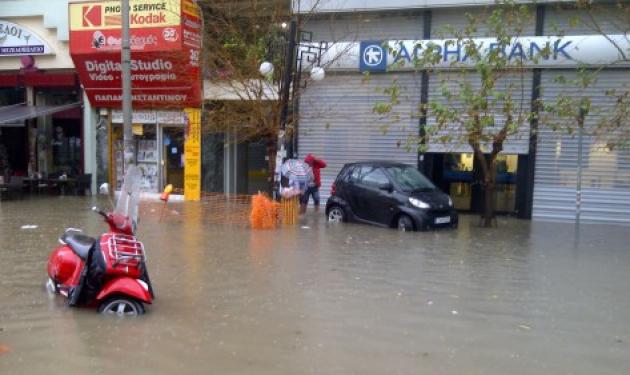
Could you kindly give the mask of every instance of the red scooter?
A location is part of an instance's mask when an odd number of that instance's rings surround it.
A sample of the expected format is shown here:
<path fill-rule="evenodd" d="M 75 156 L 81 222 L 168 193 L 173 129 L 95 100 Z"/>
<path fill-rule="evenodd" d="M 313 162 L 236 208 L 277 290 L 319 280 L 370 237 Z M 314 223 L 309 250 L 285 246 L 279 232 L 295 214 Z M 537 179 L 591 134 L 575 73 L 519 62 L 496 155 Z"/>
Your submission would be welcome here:
<path fill-rule="evenodd" d="M 96 307 L 100 313 L 108 315 L 127 316 L 136 316 L 145 313 L 144 304 L 152 304 L 154 295 L 146 267 L 146 256 L 143 244 L 134 235 L 136 228 L 141 174 L 137 167 L 131 166 L 126 175 L 114 213 L 106 213 L 93 206 L 92 210 L 103 216 L 109 227 L 109 231 L 96 239 L 85 235 L 78 229 L 68 228 L 59 239 L 61 245 L 54 250 L 48 261 L 48 271 L 49 279 L 47 286 L 50 291 L 68 297 L 68 305 L 77 306 Z"/>

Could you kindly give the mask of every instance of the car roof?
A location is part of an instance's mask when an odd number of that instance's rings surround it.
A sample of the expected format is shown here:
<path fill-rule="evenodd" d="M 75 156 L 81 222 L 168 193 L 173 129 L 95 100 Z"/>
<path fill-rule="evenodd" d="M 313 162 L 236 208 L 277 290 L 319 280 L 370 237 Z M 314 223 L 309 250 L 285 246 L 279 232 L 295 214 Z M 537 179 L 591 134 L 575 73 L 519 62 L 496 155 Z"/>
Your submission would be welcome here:
<path fill-rule="evenodd" d="M 398 162 L 388 161 L 378 160 L 375 160 L 371 161 L 361 161 L 349 163 L 345 164 L 344 167 L 355 166 L 360 165 L 358 166 L 365 165 L 384 167 L 400 166 L 405 167 L 413 167 L 412 165 Z"/>

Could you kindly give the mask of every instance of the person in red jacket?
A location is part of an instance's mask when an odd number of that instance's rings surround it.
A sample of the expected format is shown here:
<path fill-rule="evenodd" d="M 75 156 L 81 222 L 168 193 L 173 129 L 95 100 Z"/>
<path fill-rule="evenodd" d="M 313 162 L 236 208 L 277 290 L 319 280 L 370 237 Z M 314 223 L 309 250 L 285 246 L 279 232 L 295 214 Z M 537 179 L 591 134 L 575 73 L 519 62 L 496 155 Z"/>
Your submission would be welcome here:
<path fill-rule="evenodd" d="M 309 153 L 304 160 L 312 169 L 314 177 L 312 184 L 308 186 L 306 190 L 301 197 L 301 213 L 304 213 L 308 204 L 311 195 L 313 197 L 314 205 L 316 210 L 319 210 L 320 200 L 319 188 L 321 185 L 321 180 L 320 169 L 325 168 L 327 166 L 324 160 L 316 158 L 316 157 Z"/>

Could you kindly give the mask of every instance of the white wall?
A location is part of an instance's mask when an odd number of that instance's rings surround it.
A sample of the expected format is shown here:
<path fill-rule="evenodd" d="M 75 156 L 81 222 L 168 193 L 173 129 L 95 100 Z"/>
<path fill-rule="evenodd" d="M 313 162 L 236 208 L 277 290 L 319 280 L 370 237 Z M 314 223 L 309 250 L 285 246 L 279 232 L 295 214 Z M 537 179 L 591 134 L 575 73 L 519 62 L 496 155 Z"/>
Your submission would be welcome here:
<path fill-rule="evenodd" d="M 41 69 L 73 69 L 74 65 L 70 57 L 69 50 L 69 45 L 67 41 L 58 41 L 56 30 L 45 27 L 43 16 L 20 17 L 12 18 L 3 16 L 4 12 L 0 12 L 0 18 L 7 21 L 23 26 L 37 35 L 42 39 L 49 44 L 54 54 L 48 55 L 35 56 L 35 66 Z M 0 71 L 9 70 L 17 70 L 21 68 L 20 56 L 2 56 L 0 59 Z M 63 9 L 63 12 L 67 13 L 67 9 Z M 2 1 L 0 0 L 0 6 L 2 6 Z"/>
<path fill-rule="evenodd" d="M 43 18 L 43 24 L 45 28 L 50 29 L 56 33 L 59 40 L 64 41 L 69 41 L 68 22 L 68 6 L 69 0 L 0 0 L 0 18 L 29 17 L 38 16 Z"/>

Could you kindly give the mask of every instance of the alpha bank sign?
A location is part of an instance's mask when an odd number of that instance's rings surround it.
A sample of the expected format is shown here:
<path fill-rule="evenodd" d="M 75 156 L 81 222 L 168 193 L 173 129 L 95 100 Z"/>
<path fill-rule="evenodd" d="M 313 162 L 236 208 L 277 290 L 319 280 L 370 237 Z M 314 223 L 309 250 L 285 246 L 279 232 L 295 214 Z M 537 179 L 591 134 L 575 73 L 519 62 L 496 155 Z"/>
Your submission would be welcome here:
<path fill-rule="evenodd" d="M 555 68 L 575 67 L 576 65 L 599 66 L 613 64 L 621 64 L 620 48 L 630 55 L 630 42 L 625 35 L 610 35 L 605 37 L 600 35 L 551 37 L 529 37 L 515 38 L 509 45 L 501 47 L 495 38 L 481 38 L 473 40 L 478 50 L 483 54 L 500 49 L 500 53 L 515 65 L 520 64 L 526 67 Z M 327 69 L 358 70 L 365 72 L 376 72 L 412 70 L 429 48 L 440 56 L 439 61 L 430 66 L 441 70 L 456 67 L 473 66 L 472 57 L 467 55 L 464 43 L 455 39 L 442 39 L 440 40 L 419 40 L 385 41 L 373 40 L 354 43 L 335 43 L 322 55 L 322 63 Z"/>
<path fill-rule="evenodd" d="M 52 50 L 48 44 L 38 36 L 27 28 L 17 24 L 3 20 L 0 20 L 0 56 L 44 55 L 47 54 L 52 54 Z"/>

